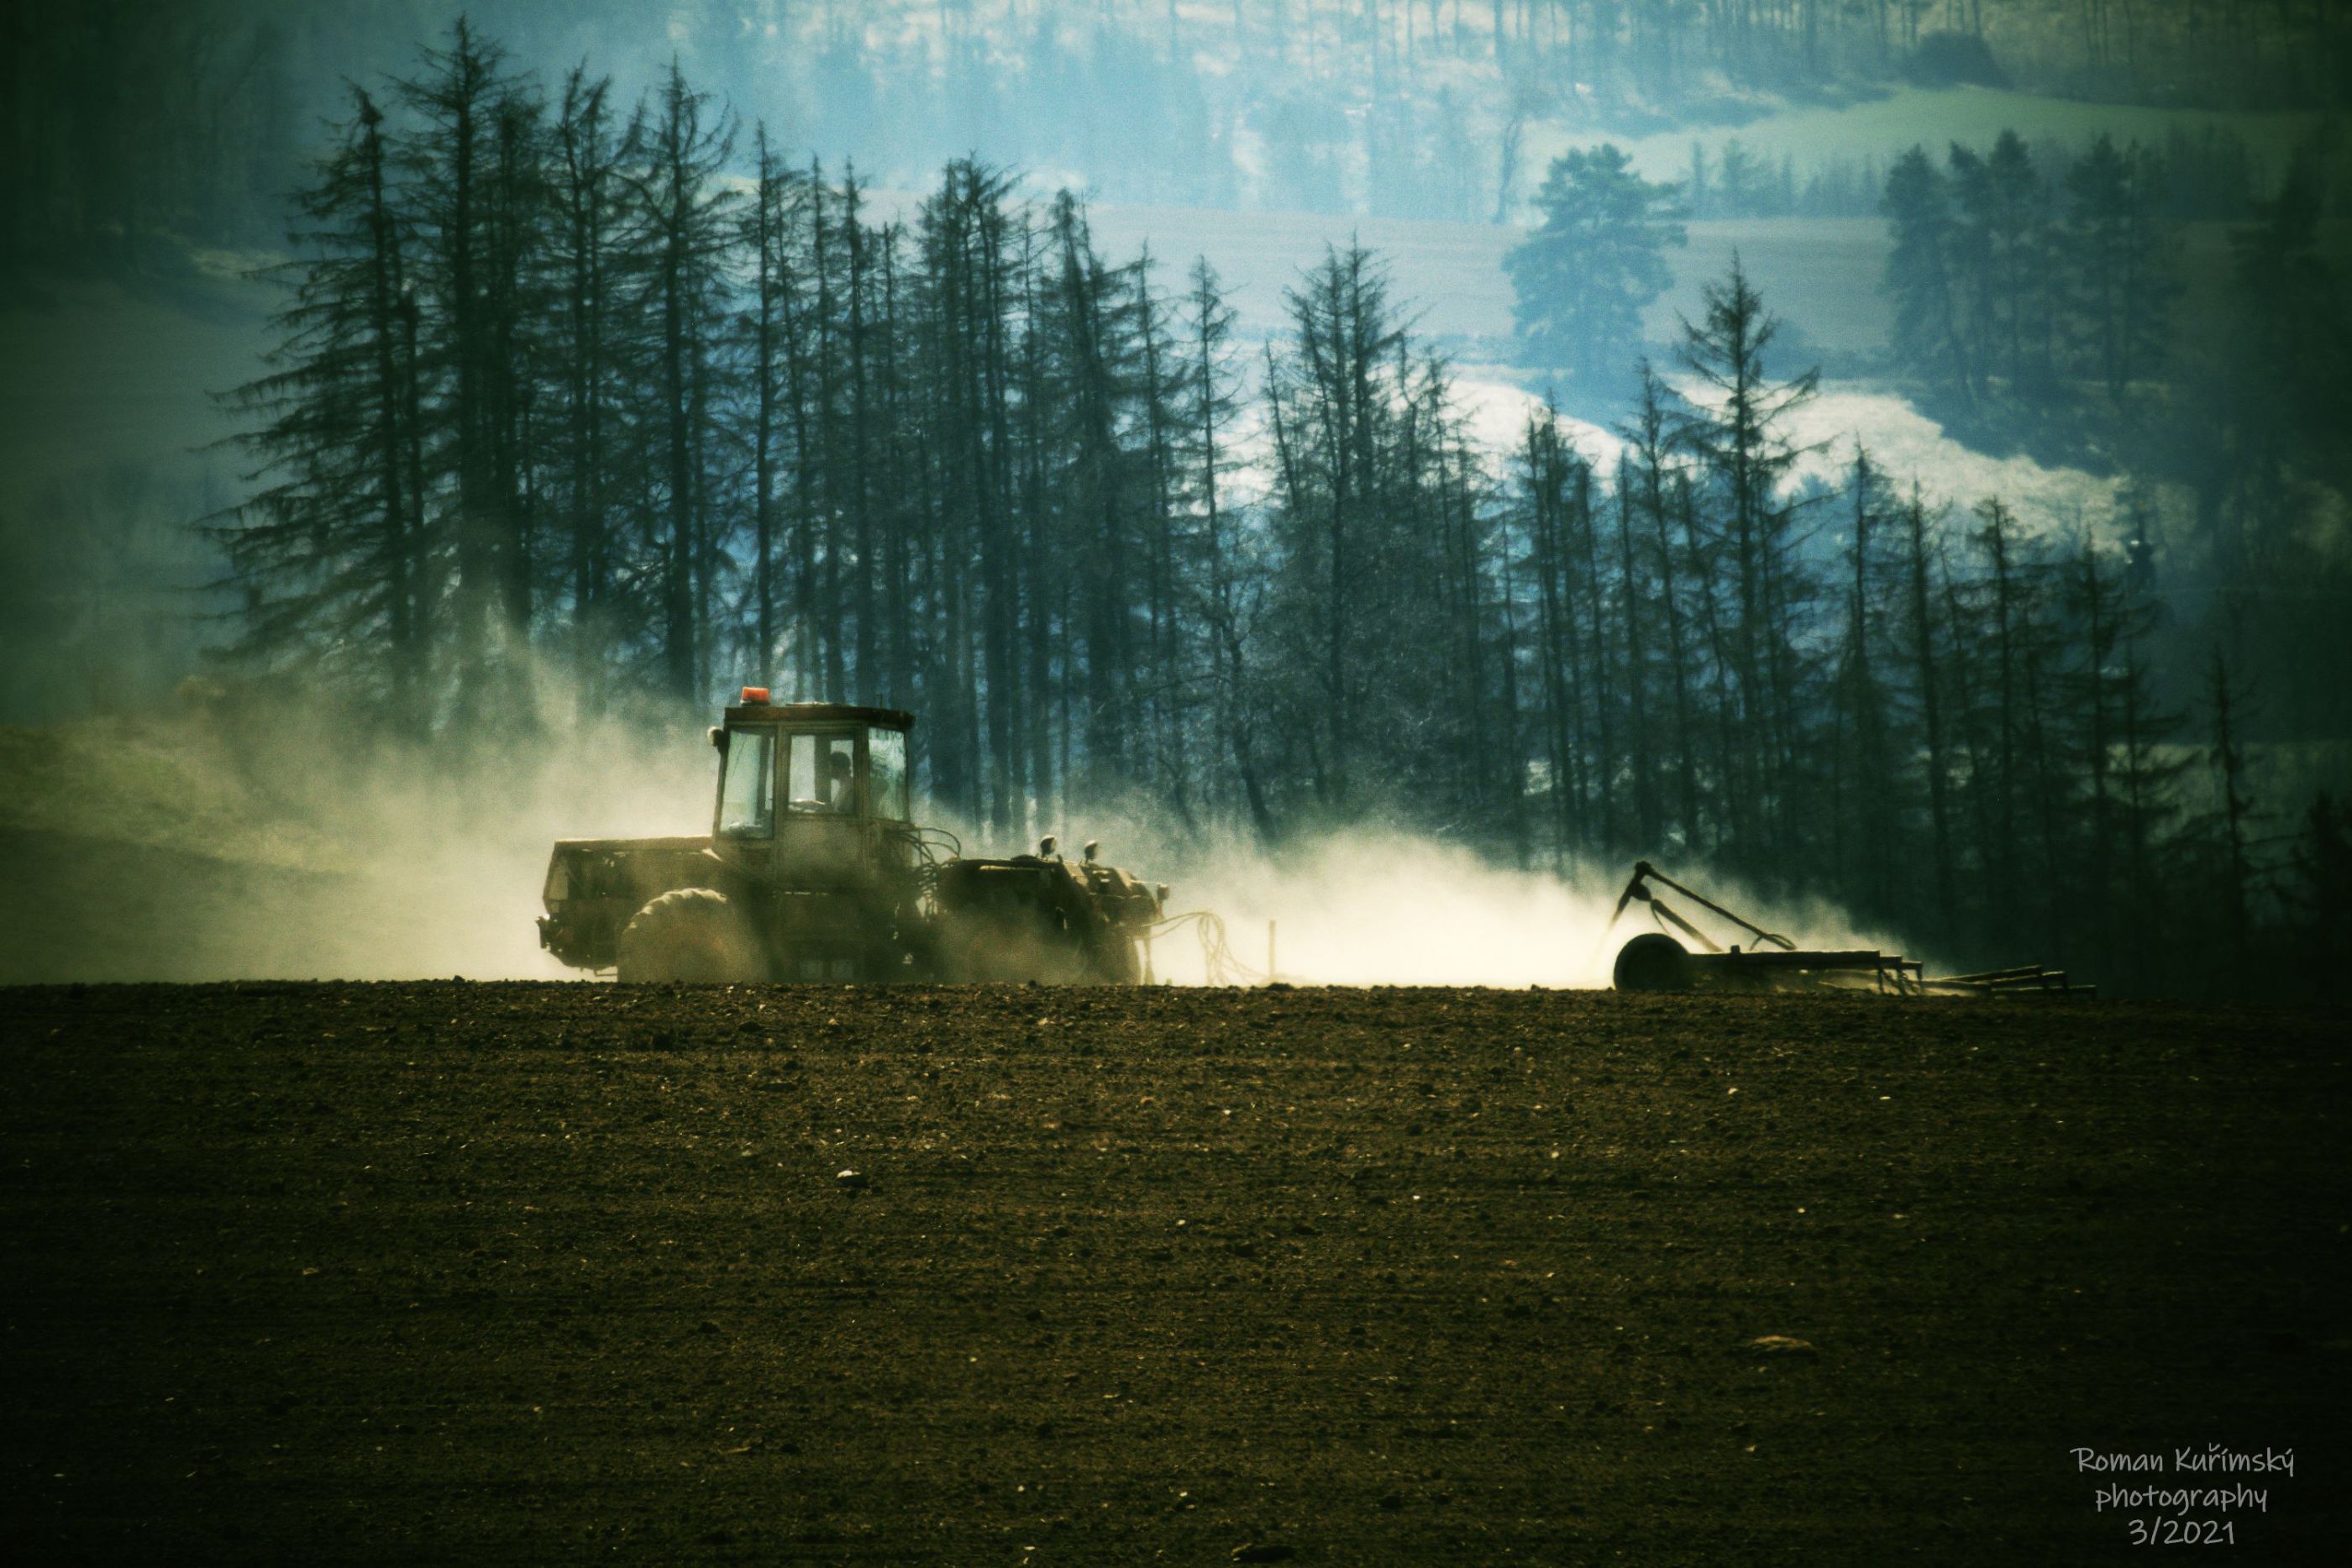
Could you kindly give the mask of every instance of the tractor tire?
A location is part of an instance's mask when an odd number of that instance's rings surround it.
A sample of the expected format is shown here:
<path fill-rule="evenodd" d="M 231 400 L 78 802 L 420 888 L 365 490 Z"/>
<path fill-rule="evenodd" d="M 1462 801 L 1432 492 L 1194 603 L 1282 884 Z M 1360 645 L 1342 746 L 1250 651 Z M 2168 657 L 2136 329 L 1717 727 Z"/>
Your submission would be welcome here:
<path fill-rule="evenodd" d="M 1615 959 L 1612 977 L 1615 988 L 1622 992 L 1669 993 L 1690 990 L 1693 983 L 1693 968 L 1689 954 L 1675 939 L 1660 932 L 1640 934 L 1625 944 Z"/>
<path fill-rule="evenodd" d="M 1114 932 L 1099 933 L 1089 955 L 1088 977 L 1093 983 L 1119 986 L 1136 986 L 1141 984 L 1142 973 L 1135 942 Z"/>
<path fill-rule="evenodd" d="M 616 977 L 621 983 L 677 982 L 734 984 L 766 980 L 768 971 L 754 937 L 739 911 L 723 894 L 709 889 L 690 888 L 662 893 L 641 908 L 622 932 L 616 946 Z"/>

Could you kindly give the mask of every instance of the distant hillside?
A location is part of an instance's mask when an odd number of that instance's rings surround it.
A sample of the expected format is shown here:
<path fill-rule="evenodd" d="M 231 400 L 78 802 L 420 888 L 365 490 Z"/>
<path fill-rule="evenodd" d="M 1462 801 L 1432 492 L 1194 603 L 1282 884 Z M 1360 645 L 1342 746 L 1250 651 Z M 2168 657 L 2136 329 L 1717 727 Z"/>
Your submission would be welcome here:
<path fill-rule="evenodd" d="M 1227 3 L 1223 0 L 410 0 L 403 5 L 298 5 L 292 0 L 81 0 L 73 5 L 21 8 L 0 38 L 0 88 L 14 109 L 0 131 L 0 264 L 63 260 L 124 272 L 148 271 L 179 242 L 266 245 L 322 122 L 350 116 L 353 84 L 390 98 L 462 16 L 551 88 L 576 63 L 612 76 L 623 105 L 669 59 L 793 150 L 902 183 L 966 152 L 1080 185 L 1110 200 L 1267 210 L 1353 211 L 1475 221 L 1508 209 L 1566 140 L 1719 134 L 1782 115 L 1865 108 L 1897 89 L 2018 90 L 2088 105 L 2335 112 L 2352 96 L 2352 7 L 2147 0 L 2116 6 L 2054 0 L 1701 5 L 1547 0 L 1542 4 Z M 1840 154 L 1880 154 L 1873 138 L 1851 137 Z"/>
<path fill-rule="evenodd" d="M 205 586 L 217 575 L 215 560 L 190 524 L 243 494 L 235 455 L 205 450 L 235 429 L 206 395 L 256 373 L 274 292 L 235 277 L 204 276 L 141 287 L 45 276 L 21 281 L 0 313 L 0 722 L 57 719 L 156 699 L 193 666 L 206 638 Z"/>
<path fill-rule="evenodd" d="M 184 700 L 67 724 L 0 729 L 0 861 L 10 872 L 0 897 L 0 981 L 444 976 L 559 977 L 568 973 L 539 950 L 534 925 L 549 850 L 555 837 L 691 831 L 708 821 L 709 751 L 697 725 L 569 727 L 535 732 L 507 749 L 391 742 L 296 691 L 268 693 L 194 685 Z"/>

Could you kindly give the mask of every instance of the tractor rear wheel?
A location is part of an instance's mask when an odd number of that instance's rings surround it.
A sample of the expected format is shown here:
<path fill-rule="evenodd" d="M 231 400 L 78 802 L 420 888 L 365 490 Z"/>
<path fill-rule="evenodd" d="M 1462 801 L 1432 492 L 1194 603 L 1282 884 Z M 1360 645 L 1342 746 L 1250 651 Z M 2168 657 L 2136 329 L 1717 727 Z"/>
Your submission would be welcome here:
<path fill-rule="evenodd" d="M 1142 977 L 1135 941 L 1113 928 L 1097 933 L 1088 957 L 1088 977 L 1096 983 L 1124 986 L 1140 985 Z"/>
<path fill-rule="evenodd" d="M 759 946 L 739 910 L 723 894 L 709 889 L 693 888 L 665 892 L 641 908 L 620 935 L 616 951 L 616 977 L 623 983 L 677 981 L 700 983 L 750 983 L 768 977 Z"/>
<path fill-rule="evenodd" d="M 1635 936 L 1622 948 L 1614 963 L 1612 977 L 1615 988 L 1622 992 L 1677 992 L 1690 989 L 1693 977 L 1690 955 L 1677 941 L 1663 933 L 1652 932 Z"/>

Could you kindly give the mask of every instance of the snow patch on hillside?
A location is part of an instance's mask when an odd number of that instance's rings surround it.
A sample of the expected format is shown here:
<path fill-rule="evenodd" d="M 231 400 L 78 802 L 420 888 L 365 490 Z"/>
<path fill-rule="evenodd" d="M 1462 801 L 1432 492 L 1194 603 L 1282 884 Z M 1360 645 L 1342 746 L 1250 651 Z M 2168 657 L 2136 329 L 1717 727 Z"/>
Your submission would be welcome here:
<path fill-rule="evenodd" d="M 2113 540 L 2118 510 L 2115 481 L 2075 467 L 2046 465 L 2023 455 L 1995 455 L 1968 448 L 1899 393 L 1864 382 L 1824 382 L 1819 394 L 1788 417 L 1784 434 L 1802 453 L 1793 478 L 1841 486 L 1860 444 L 1906 495 L 1915 480 L 1928 504 L 1963 513 L 1993 497 L 2010 507 L 2024 531 L 2066 539 L 2087 532 L 2094 539 Z M 1454 385 L 1475 440 L 1500 473 L 1507 473 L 1511 455 L 1522 444 L 1526 420 L 1543 406 L 1543 398 L 1503 367 L 1470 365 L 1460 368 Z M 1563 414 L 1563 424 L 1580 454 L 1604 473 L 1613 466 L 1624 443 L 1604 425 Z M 1687 396 L 1696 389 L 1686 379 L 1676 378 L 1676 387 Z"/>
<path fill-rule="evenodd" d="M 1820 395 L 1791 415 L 1790 434 L 1798 444 L 1813 448 L 1801 463 L 1799 472 L 1836 486 L 1851 465 L 1857 442 L 1905 490 L 1916 479 L 1929 505 L 1947 504 L 1964 510 L 1996 497 L 2010 507 L 2027 532 L 2068 538 L 2088 531 L 2095 538 L 2109 536 L 2117 509 L 2115 481 L 2072 466 L 2047 466 L 2025 455 L 1993 455 L 1969 448 L 1948 435 L 1942 426 L 1898 395 L 1858 383 L 1825 383 Z"/>

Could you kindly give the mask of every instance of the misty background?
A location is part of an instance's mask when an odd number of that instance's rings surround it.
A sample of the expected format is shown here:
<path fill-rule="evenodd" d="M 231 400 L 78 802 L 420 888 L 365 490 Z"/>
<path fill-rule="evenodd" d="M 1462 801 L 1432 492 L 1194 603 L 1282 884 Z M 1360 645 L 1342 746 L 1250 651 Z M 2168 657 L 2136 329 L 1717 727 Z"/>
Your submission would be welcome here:
<path fill-rule="evenodd" d="M 467 597 L 464 411 L 387 414 L 419 455 L 414 682 L 374 643 L 395 617 L 340 537 L 365 487 L 326 468 L 277 516 L 244 509 L 301 465 L 320 430 L 268 402 L 308 280 L 334 293 L 323 259 L 363 255 L 348 189 L 359 89 L 382 109 L 397 220 L 427 311 L 405 383 L 458 398 L 466 355 L 534 367 L 509 396 L 500 495 L 530 501 L 516 549 L 551 558 L 584 468 L 551 414 L 564 386 L 554 211 L 513 254 L 547 300 L 519 308 L 529 352 L 480 350 L 428 259 L 444 232 L 453 5 L 206 0 L 12 12 L 0 193 L 0 639 L 10 844 L 29 875 L 9 908 L 12 977 L 321 972 L 533 972 L 527 922 L 548 835 L 688 829 L 707 814 L 708 708 L 737 683 L 917 706 L 933 810 L 1002 849 L 1079 819 L 1118 821 L 1161 877 L 1230 860 L 1212 883 L 1251 920 L 1254 855 L 1328 862 L 1338 843 L 1391 843 L 1337 884 L 1297 876 L 1295 904 L 1442 923 L 1486 953 L 1541 919 L 1443 913 L 1429 890 L 1498 877 L 1489 912 L 1574 885 L 1588 910 L 1633 853 L 1716 868 L 1769 905 L 1959 960 L 2071 960 L 2113 985 L 2239 990 L 2341 957 L 2352 610 L 2346 292 L 2352 28 L 2336 7 L 2083 0 L 1953 3 L 1088 3 L 476 5 L 462 9 L 500 91 L 530 98 L 531 157 L 553 168 L 568 78 L 605 88 L 613 163 L 641 168 L 668 90 L 703 104 L 709 293 L 692 502 L 622 444 L 594 461 L 623 538 L 610 630 L 583 644 L 586 593 L 551 567 L 496 614 Z M 1087 406 L 1072 319 L 1100 311 L 1101 430 L 983 431 L 975 461 L 1035 462 L 1022 563 L 996 584 L 987 507 L 985 478 L 886 488 L 944 416 L 920 412 L 934 340 L 941 225 L 1021 214 L 987 264 L 1045 299 L 989 308 L 1035 344 L 1034 386 L 1002 393 L 1004 416 Z M 868 233 L 908 266 L 865 454 L 782 433 L 761 470 L 743 334 L 757 310 L 758 134 L 775 153 L 779 298 L 830 277 L 803 249 Z M 1356 427 L 1317 350 L 1353 343 L 1391 422 L 1366 436 L 1369 624 L 1336 622 L 1344 457 L 1286 466 L 1284 410 L 1325 436 Z M 794 576 L 792 486 L 898 507 L 910 550 L 967 549 L 975 598 L 920 570 L 868 586 L 886 545 L 825 534 Z M 1170 350 L 1213 319 L 1208 449 L 1181 376 L 1138 369 L 1155 320 Z M 1771 426 L 1731 457 L 1708 362 L 1755 371 Z M 1769 344 L 1708 360 L 1735 258 Z M 685 612 L 627 587 L 692 540 Z M 658 374 L 615 346 L 614 406 L 635 420 Z M 1611 246 L 1545 251 L 1588 202 Z M 790 400 L 846 411 L 867 385 L 855 377 Z M 614 197 L 615 279 L 645 239 Z M 1987 563 L 1988 529 L 2017 551 L 2015 594 Z M 1098 575 L 1161 543 L 1165 577 Z M 1769 565 L 1743 578 L 1734 545 L 1751 526 Z M 1537 962 L 1476 978 L 1591 978 Z M 1196 257 L 1213 269 L 1212 308 L 1187 303 Z M 1656 614 L 1693 618 L 1679 660 Z M 1377 977 L 1336 955 L 1315 977 Z"/>

